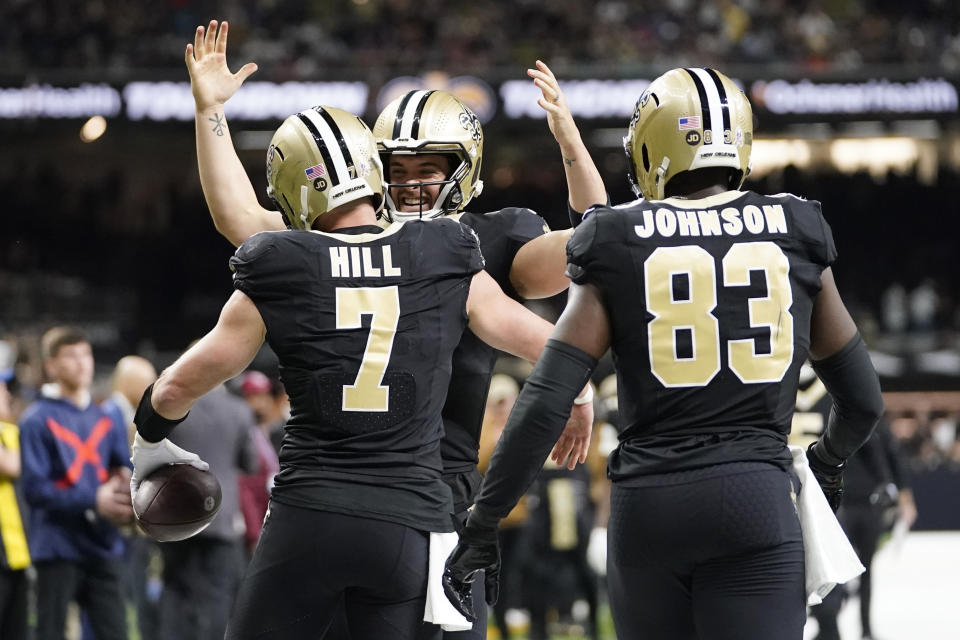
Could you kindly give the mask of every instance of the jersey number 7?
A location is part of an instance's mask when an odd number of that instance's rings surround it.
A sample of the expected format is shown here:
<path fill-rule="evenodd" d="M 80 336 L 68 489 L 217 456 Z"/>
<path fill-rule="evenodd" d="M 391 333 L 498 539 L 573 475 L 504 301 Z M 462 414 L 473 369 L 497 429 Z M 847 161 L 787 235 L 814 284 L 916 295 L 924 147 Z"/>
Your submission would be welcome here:
<path fill-rule="evenodd" d="M 713 312 L 717 305 L 717 277 L 715 260 L 703 247 L 688 245 L 673 247 L 659 247 L 644 261 L 644 278 L 647 310 L 655 317 L 648 325 L 648 347 L 651 371 L 665 387 L 706 386 L 720 371 L 720 325 Z M 751 271 L 764 271 L 768 296 L 748 298 L 749 325 L 754 328 L 766 327 L 770 334 L 770 354 L 757 353 L 756 339 L 727 340 L 728 366 L 743 383 L 769 383 L 781 381 L 793 359 L 794 340 L 793 319 L 790 310 L 793 301 L 788 258 L 774 242 L 735 243 L 722 259 L 723 287 L 749 286 Z M 678 354 L 677 339 L 681 331 L 691 338 L 692 354 Z M 674 276 L 687 277 L 688 291 L 682 298 L 674 291 Z"/>
<path fill-rule="evenodd" d="M 361 329 L 363 315 L 371 315 L 369 335 L 357 376 L 353 384 L 342 386 L 342 411 L 383 412 L 389 411 L 389 386 L 383 385 L 383 379 L 390 357 L 400 315 L 398 286 L 336 289 L 336 329 Z"/>

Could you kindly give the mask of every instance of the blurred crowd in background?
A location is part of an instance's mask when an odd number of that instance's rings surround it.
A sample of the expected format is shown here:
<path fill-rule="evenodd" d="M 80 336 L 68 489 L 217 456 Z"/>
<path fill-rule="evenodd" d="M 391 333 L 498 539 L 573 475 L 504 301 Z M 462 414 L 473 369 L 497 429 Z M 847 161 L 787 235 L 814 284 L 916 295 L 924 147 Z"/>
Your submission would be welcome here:
<path fill-rule="evenodd" d="M 889 63 L 937 65 L 947 71 L 960 70 L 960 8 L 951 0 L 921 0 L 905 3 L 894 0 L 696 0 L 636 1 L 521 0 L 511 3 L 511 18 L 505 20 L 501 4 L 490 0 L 455 4 L 438 0 L 357 0 L 337 2 L 286 0 L 171 0 L 150 4 L 103 0 L 79 3 L 70 11 L 63 11 L 55 0 L 9 0 L 0 7 L 0 54 L 9 69 L 57 68 L 67 59 L 74 68 L 111 72 L 158 67 L 178 68 L 183 62 L 182 36 L 214 15 L 230 16 L 232 46 L 238 58 L 256 60 L 267 73 L 281 79 L 296 79 L 348 69 L 373 68 L 389 71 L 437 67 L 481 73 L 500 67 L 526 67 L 534 57 L 548 58 L 561 73 L 569 66 L 682 66 L 709 63 L 724 67 L 741 63 L 794 64 L 817 69 L 854 70 L 864 65 Z"/>
<path fill-rule="evenodd" d="M 232 66 L 254 59 L 272 80 L 343 78 L 359 70 L 388 77 L 401 72 L 440 68 L 453 73 L 517 75 L 536 58 L 548 59 L 559 74 L 604 73 L 612 77 L 643 69 L 708 64 L 724 68 L 743 64 L 843 73 L 878 64 L 950 75 L 960 73 L 960 4 L 951 0 L 802 0 L 691 0 L 641 1 L 515 0 L 507 21 L 498 2 L 449 3 L 436 0 L 357 0 L 338 2 L 282 0 L 168 0 L 154 4 L 93 0 L 65 9 L 51 0 L 7 0 L 0 5 L 0 76 L 66 73 L 105 80 L 140 71 L 185 82 L 183 51 L 187 36 L 214 15 L 230 18 Z M 75 140 L 75 122 L 3 122 L 20 152 L 0 161 L 0 401 L 0 419 L 14 422 L 44 383 L 39 338 L 48 327 L 66 322 L 83 327 L 98 357 L 93 397 L 109 397 L 112 362 L 136 352 L 161 369 L 192 340 L 210 328 L 232 288 L 226 262 L 234 250 L 213 228 L 195 171 L 192 123 L 117 123 L 100 152 L 71 150 L 66 140 Z M 960 172 L 941 165 L 932 183 L 907 173 L 845 175 L 828 166 L 802 171 L 790 166 L 747 181 L 745 188 L 771 193 L 786 191 L 821 201 L 840 253 L 834 271 L 845 300 L 873 351 L 887 391 L 925 392 L 888 395 L 888 424 L 916 478 L 921 528 L 956 528 L 956 513 L 939 513 L 935 505 L 948 504 L 960 470 L 960 376 L 934 373 L 960 370 L 960 276 L 956 256 L 956 203 L 960 201 Z M 518 587 L 518 575 L 504 576 L 504 599 L 494 618 L 507 633 L 508 609 L 525 608 L 532 638 L 561 622 L 586 630 L 600 623 L 570 608 L 574 600 L 596 603 L 598 583 L 582 577 L 600 566 L 586 555 L 592 525 L 604 510 L 603 458 L 613 445 L 608 425 L 616 422 L 616 394 L 609 362 L 598 377 L 598 430 L 589 467 L 573 475 L 550 469 L 506 526 L 516 569 L 528 582 Z M 485 124 L 487 146 L 483 172 L 489 186 L 470 208 L 478 211 L 518 205 L 536 210 L 555 228 L 568 227 L 563 169 L 544 122 L 508 123 Z M 248 546 L 255 543 L 283 417 L 284 394 L 269 353 L 227 388 L 248 402 L 254 428 L 250 441 L 258 463 L 240 482 L 241 515 L 234 529 Z M 488 454 L 526 372 L 515 360 L 504 359 L 491 393 L 484 432 Z M 148 549 L 144 558 L 139 620 L 155 627 L 162 584 L 158 551 Z M 592 150 L 614 203 L 631 200 L 622 151 L 609 147 Z M 264 203 L 263 150 L 241 150 L 241 158 Z M 566 568 L 560 577 L 538 573 L 537 561 Z M 549 317 L 563 304 L 563 296 L 537 308 Z"/>

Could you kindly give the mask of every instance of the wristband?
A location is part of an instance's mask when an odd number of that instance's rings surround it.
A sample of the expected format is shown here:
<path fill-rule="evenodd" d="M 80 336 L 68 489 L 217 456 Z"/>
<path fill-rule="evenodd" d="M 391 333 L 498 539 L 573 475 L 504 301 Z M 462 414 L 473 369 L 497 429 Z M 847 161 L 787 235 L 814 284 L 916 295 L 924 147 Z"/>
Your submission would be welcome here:
<path fill-rule="evenodd" d="M 157 413 L 152 404 L 152 393 L 154 385 L 152 384 L 145 390 L 138 407 L 134 419 L 138 433 L 144 441 L 151 443 L 157 443 L 169 436 L 174 427 L 184 420 L 189 413 L 176 420 L 170 420 Z"/>
<path fill-rule="evenodd" d="M 588 383 L 585 391 L 581 395 L 574 399 L 574 405 L 582 405 L 587 404 L 592 402 L 594 398 L 594 389 L 592 384 Z"/>

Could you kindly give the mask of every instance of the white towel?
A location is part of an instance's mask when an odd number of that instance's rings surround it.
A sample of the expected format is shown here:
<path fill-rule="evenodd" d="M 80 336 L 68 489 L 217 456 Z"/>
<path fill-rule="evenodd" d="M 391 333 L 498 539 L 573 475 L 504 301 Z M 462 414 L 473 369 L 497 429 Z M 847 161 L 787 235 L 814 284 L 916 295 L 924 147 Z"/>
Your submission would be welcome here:
<path fill-rule="evenodd" d="M 798 503 L 798 511 L 803 537 L 806 572 L 807 605 L 821 604 L 823 598 L 838 584 L 842 584 L 864 572 L 864 568 L 838 522 L 810 468 L 803 447 L 789 446 L 793 459 L 793 468 L 801 480 L 802 488 Z"/>
<path fill-rule="evenodd" d="M 458 535 L 454 532 L 448 533 L 430 533 L 430 539 L 428 581 L 424 617 L 424 621 L 435 624 L 440 625 L 444 631 L 463 631 L 471 629 L 472 625 L 449 601 L 444 593 L 442 582 L 442 577 L 446 560 L 458 542 Z"/>

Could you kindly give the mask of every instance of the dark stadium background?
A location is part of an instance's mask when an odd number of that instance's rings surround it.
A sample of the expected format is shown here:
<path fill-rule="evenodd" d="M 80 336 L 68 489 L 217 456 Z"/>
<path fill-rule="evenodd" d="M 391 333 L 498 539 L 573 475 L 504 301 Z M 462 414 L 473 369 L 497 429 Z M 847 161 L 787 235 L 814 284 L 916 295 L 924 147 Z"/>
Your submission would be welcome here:
<path fill-rule="evenodd" d="M 742 83 L 755 105 L 757 150 L 768 144 L 763 163 L 745 186 L 763 192 L 787 191 L 822 202 L 841 256 L 834 268 L 839 287 L 870 346 L 894 415 L 914 421 L 905 438 L 916 474 L 921 529 L 960 529 L 956 497 L 960 481 L 960 445 L 956 445 L 960 382 L 960 122 L 960 5 L 952 0 L 788 0 L 548 1 L 458 3 L 400 0 L 234 2 L 171 0 L 155 3 L 1 0 L 0 22 L 0 337 L 18 346 L 21 378 L 36 376 L 37 337 L 50 325 L 66 322 L 82 325 L 93 338 L 100 375 L 124 353 L 141 353 L 163 365 L 211 326 L 232 289 L 227 261 L 233 250 L 211 224 L 197 178 L 191 101 L 184 120 L 135 113 L 125 89 L 142 82 L 152 93 L 136 109 L 184 95 L 183 49 L 196 27 L 214 17 L 231 21 L 230 67 L 254 60 L 261 66 L 250 82 L 271 83 L 270 97 L 245 117 L 230 117 L 235 144 L 264 205 L 264 148 L 281 116 L 312 104 L 269 104 L 292 83 L 361 83 L 366 89 L 362 115 L 371 124 L 387 96 L 416 85 L 451 89 L 478 110 L 485 121 L 484 193 L 469 205 L 475 211 L 525 205 L 543 215 L 554 229 L 567 226 L 565 185 L 559 154 L 543 119 L 510 115 L 524 103 L 517 87 L 528 82 L 523 71 L 539 57 L 551 64 L 577 113 L 581 130 L 615 203 L 631 200 L 620 142 L 639 91 L 630 91 L 673 66 L 715 66 Z M 67 94 L 85 86 L 111 88 L 119 98 L 102 109 Z M 79 132 L 90 116 L 107 115 L 103 136 L 85 143 Z M 911 319 L 912 306 L 929 311 Z M 538 111 L 532 98 L 523 114 Z"/>

